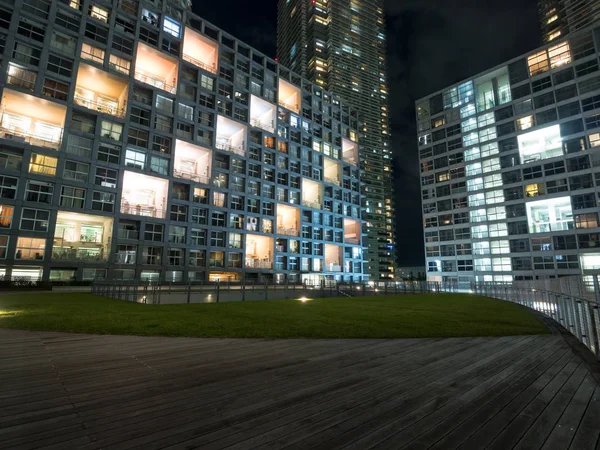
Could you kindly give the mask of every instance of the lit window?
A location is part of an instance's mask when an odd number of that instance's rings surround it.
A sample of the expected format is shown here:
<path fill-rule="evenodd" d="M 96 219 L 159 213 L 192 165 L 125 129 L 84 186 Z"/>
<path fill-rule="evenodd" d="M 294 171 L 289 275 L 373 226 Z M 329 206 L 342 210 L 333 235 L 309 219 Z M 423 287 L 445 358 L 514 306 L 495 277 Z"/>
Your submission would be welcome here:
<path fill-rule="evenodd" d="M 562 144 L 562 139 L 560 133 L 560 125 L 555 125 L 524 134 L 518 136 L 519 153 L 524 164 L 530 162 L 563 155 Z"/>
<path fill-rule="evenodd" d="M 559 30 L 553 32 L 548 35 L 548 41 L 551 41 L 561 36 L 561 31 Z"/>
<path fill-rule="evenodd" d="M 15 259 L 22 260 L 43 260 L 45 249 L 46 243 L 46 239 L 42 238 L 19 237 L 17 242 L 17 246 L 15 255 Z"/>
<path fill-rule="evenodd" d="M 548 51 L 550 58 L 550 64 L 552 69 L 567 64 L 571 63 L 571 55 L 569 45 L 567 41 L 549 48 Z"/>
<path fill-rule="evenodd" d="M 534 123 L 533 115 L 529 116 L 527 116 L 519 119 L 515 122 L 517 122 L 517 129 L 521 131 L 532 127 Z"/>
<path fill-rule="evenodd" d="M 32 154 L 30 163 L 29 168 L 29 173 L 36 173 L 51 176 L 55 176 L 56 172 L 57 162 L 58 162 L 57 158 L 52 157 L 39 154 Z"/>
<path fill-rule="evenodd" d="M 528 57 L 528 64 L 531 77 L 544 72 L 549 69 L 548 56 L 545 50 Z"/>
<path fill-rule="evenodd" d="M 125 162 L 126 166 L 130 167 L 134 167 L 143 170 L 145 166 L 145 157 L 146 157 L 145 153 L 137 151 L 131 149 L 127 149 L 126 154 L 126 158 Z"/>
<path fill-rule="evenodd" d="M 555 15 L 551 16 L 551 17 L 547 19 L 546 24 L 549 24 L 557 20 L 558 18 L 558 16 L 556 15 Z"/>
<path fill-rule="evenodd" d="M 90 60 L 94 62 L 102 64 L 104 60 L 105 52 L 100 48 L 92 46 L 86 43 L 82 43 L 81 58 L 84 59 Z"/>
<path fill-rule="evenodd" d="M 530 233 L 541 233 L 555 231 L 563 231 L 572 230 L 574 226 L 570 197 L 557 198 L 530 202 L 526 203 L 529 228 Z"/>
<path fill-rule="evenodd" d="M 173 20 L 168 17 L 165 17 L 164 22 L 163 30 L 168 33 L 178 38 L 180 37 L 181 33 L 181 27 L 177 22 Z"/>
<path fill-rule="evenodd" d="M 90 6 L 89 15 L 92 17 L 104 22 L 108 22 L 108 11 L 104 9 L 97 6 L 91 5 Z"/>

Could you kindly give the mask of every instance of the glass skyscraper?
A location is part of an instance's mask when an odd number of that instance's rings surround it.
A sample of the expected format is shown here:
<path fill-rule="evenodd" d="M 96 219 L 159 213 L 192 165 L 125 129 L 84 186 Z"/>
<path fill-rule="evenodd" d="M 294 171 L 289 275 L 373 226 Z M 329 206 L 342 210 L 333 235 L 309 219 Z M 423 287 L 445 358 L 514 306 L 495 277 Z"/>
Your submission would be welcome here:
<path fill-rule="evenodd" d="M 361 111 L 361 154 L 360 159 L 365 197 L 365 212 L 368 252 L 368 271 L 372 280 L 384 280 L 394 277 L 395 256 L 394 215 L 392 196 L 392 156 L 390 141 L 386 54 L 386 43 L 383 0 L 278 0 L 278 61 L 287 67 L 302 74 L 318 85 L 330 90 Z"/>

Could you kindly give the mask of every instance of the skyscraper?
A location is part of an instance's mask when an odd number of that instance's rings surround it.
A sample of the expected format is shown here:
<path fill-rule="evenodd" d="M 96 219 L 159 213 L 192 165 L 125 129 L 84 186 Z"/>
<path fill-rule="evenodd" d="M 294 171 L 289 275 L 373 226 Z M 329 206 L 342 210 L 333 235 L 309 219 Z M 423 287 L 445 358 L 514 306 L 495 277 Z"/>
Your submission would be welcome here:
<path fill-rule="evenodd" d="M 578 30 L 585 27 L 600 18 L 600 0 L 538 0 L 538 4 L 544 43 L 547 43 L 559 38 L 564 38 L 567 34 Z"/>
<path fill-rule="evenodd" d="M 382 0 L 278 0 L 278 56 L 279 62 L 332 92 L 359 109 L 362 121 L 361 132 L 362 153 L 360 160 L 366 197 L 365 208 L 367 224 L 369 271 L 372 280 L 393 278 L 395 259 L 392 193 L 392 160 L 389 129 L 385 23 Z"/>

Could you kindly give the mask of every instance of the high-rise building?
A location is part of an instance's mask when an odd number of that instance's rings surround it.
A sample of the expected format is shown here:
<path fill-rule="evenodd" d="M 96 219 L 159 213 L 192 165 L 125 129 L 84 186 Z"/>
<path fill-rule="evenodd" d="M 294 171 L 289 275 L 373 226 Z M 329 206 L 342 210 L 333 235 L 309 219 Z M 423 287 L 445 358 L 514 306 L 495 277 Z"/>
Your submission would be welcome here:
<path fill-rule="evenodd" d="M 155 1 L 21 0 L 0 4 L 0 186 L 0 276 L 66 280 L 105 278 L 173 281 L 220 280 L 363 280 L 361 193 L 359 177 L 358 112 L 324 90 L 191 13 L 184 2 Z"/>
<path fill-rule="evenodd" d="M 600 230 L 598 212 L 600 193 L 600 28 L 588 27 L 470 78 L 416 102 L 427 273 L 428 280 L 462 284 L 465 288 L 473 281 L 505 282 L 591 273 L 600 269 Z"/>
<path fill-rule="evenodd" d="M 538 6 L 544 43 L 548 43 L 556 39 L 564 38 L 568 34 L 588 26 L 600 18 L 600 0 L 538 0 Z"/>
<path fill-rule="evenodd" d="M 384 12 L 382 0 L 278 0 L 277 51 L 279 62 L 331 91 L 360 110 L 361 124 L 361 165 L 365 196 L 365 213 L 370 277 L 374 280 L 393 278 L 395 261 L 394 214 L 392 195 L 392 156 L 390 141 Z"/>

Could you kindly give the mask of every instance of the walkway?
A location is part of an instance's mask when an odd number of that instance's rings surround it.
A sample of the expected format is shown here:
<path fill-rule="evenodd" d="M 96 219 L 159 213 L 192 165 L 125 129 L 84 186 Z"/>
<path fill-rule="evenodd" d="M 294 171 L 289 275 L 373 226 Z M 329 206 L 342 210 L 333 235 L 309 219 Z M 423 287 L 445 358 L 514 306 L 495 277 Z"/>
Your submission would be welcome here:
<path fill-rule="evenodd" d="M 391 449 L 596 449 L 600 432 L 600 388 L 584 364 L 560 335 L 490 338 L 379 340 L 261 340 L 154 338 L 25 332 L 0 329 L 0 449 L 66 448 L 73 449 L 221 449 L 339 448 L 364 449 L 373 447 Z"/>

